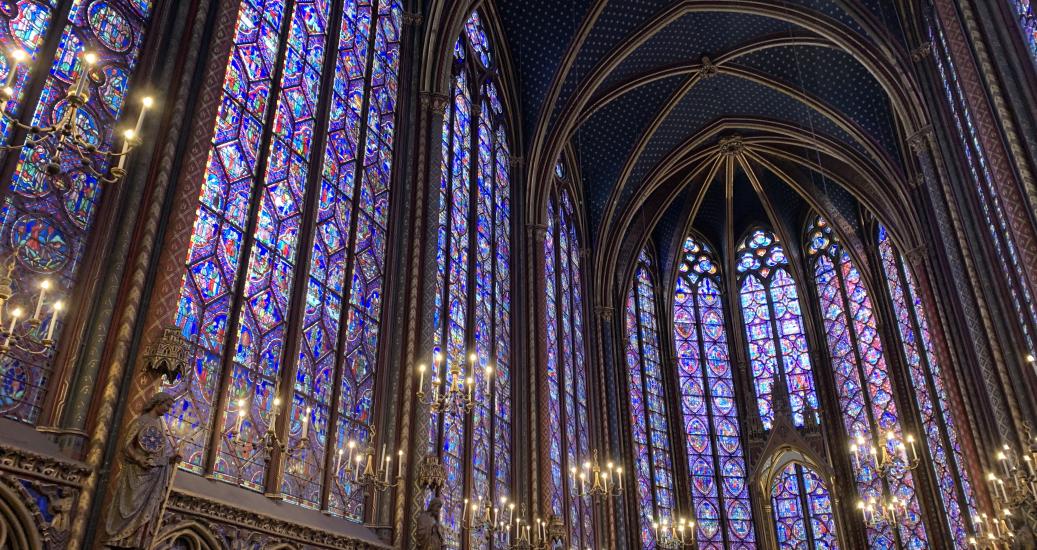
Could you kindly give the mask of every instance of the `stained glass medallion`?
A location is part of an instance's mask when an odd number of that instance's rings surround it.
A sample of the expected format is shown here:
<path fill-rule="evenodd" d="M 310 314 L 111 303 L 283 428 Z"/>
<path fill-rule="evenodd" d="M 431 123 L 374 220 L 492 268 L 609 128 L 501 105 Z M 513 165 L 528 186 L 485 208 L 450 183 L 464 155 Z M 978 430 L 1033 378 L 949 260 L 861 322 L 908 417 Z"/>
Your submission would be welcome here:
<path fill-rule="evenodd" d="M 151 3 L 146 1 L 108 0 L 74 0 L 62 25 L 53 26 L 53 14 L 58 4 L 57 0 L 20 0 L 0 3 L 0 72 L 6 78 L 12 66 L 12 49 L 23 49 L 31 61 L 20 66 L 12 84 L 15 94 L 5 107 L 13 115 L 31 112 L 31 125 L 50 126 L 68 107 L 64 97 L 81 69 L 75 61 L 84 50 L 97 53 L 99 62 L 87 84 L 92 98 L 74 113 L 88 141 L 105 150 L 111 146 L 114 123 L 120 116 L 127 91 L 126 82 L 135 69 L 151 16 Z M 18 154 L 8 196 L 0 210 L 0 254 L 12 253 L 21 266 L 32 272 L 50 275 L 61 295 L 70 295 L 77 282 L 79 269 L 87 250 L 87 242 L 104 189 L 99 180 L 82 168 L 81 159 L 69 150 L 58 159 L 63 168 L 61 186 L 57 186 L 40 170 L 43 145 L 25 145 Z M 13 352 L 0 362 L 0 415 L 32 424 L 37 421 L 52 367 L 50 358 Z M 39 96 L 27 97 L 30 66 L 39 66 L 41 61 L 51 67 L 49 74 L 41 73 Z M 39 60 L 40 50 L 48 35 L 59 37 L 53 59 Z M 7 142 L 11 128 L 0 123 L 0 140 Z M 17 303 L 23 290 L 14 288 L 14 299 Z M 55 332 L 54 340 L 61 340 L 60 324 Z M 101 171 L 108 167 L 94 163 Z"/>

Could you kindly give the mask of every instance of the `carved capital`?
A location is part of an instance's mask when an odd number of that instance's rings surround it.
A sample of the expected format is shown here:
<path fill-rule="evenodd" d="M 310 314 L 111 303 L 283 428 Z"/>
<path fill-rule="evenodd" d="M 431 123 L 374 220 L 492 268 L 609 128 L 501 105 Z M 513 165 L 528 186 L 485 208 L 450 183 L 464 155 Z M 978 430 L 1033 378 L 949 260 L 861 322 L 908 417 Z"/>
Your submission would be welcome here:
<path fill-rule="evenodd" d="M 925 185 L 926 179 L 924 175 L 919 173 L 909 178 L 908 183 L 910 187 L 915 189 L 923 187 Z"/>
<path fill-rule="evenodd" d="M 510 160 L 510 166 L 513 171 L 521 169 L 524 165 L 525 161 L 523 157 L 519 155 L 510 155 L 509 162 Z"/>
<path fill-rule="evenodd" d="M 527 230 L 530 236 L 536 240 L 538 244 L 543 244 L 546 238 L 547 230 L 547 225 L 543 224 L 527 224 Z"/>
<path fill-rule="evenodd" d="M 449 103 L 449 95 L 427 92 L 422 92 L 418 95 L 422 110 L 431 110 L 432 113 L 443 116 Z"/>
<path fill-rule="evenodd" d="M 927 246 L 923 244 L 904 252 L 904 257 L 911 266 L 916 269 L 923 268 L 927 255 Z"/>
<path fill-rule="evenodd" d="M 914 62 L 920 62 L 930 55 L 933 46 L 932 42 L 926 41 L 919 45 L 918 47 L 911 51 L 911 57 Z"/>
<path fill-rule="evenodd" d="M 595 312 L 602 320 L 607 321 L 611 321 L 613 317 L 614 312 L 614 308 L 602 306 L 595 307 Z"/>
<path fill-rule="evenodd" d="M 920 128 L 906 138 L 911 149 L 917 153 L 924 152 L 930 141 L 934 135 L 933 125 L 929 124 Z"/>
<path fill-rule="evenodd" d="M 408 25 L 415 26 L 419 25 L 423 21 L 423 17 L 420 13 L 416 13 L 404 12 L 402 20 L 404 25 Z"/>

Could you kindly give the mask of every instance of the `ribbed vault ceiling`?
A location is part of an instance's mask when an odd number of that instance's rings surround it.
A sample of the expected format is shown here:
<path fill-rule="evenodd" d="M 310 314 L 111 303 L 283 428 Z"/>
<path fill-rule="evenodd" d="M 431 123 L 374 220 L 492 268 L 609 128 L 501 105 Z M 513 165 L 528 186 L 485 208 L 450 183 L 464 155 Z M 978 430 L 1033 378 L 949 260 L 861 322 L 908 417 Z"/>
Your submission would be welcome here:
<path fill-rule="evenodd" d="M 596 268 L 620 272 L 646 238 L 654 235 L 662 266 L 670 265 L 674 239 L 692 225 L 711 239 L 723 237 L 714 224 L 730 224 L 722 185 L 705 185 L 720 140 L 737 134 L 754 141 L 753 153 L 795 178 L 817 181 L 794 189 L 768 169 L 759 170 L 770 204 L 770 217 L 787 217 L 791 227 L 812 203 L 844 212 L 824 212 L 830 216 L 843 216 L 848 229 L 857 221 L 857 200 L 869 209 L 896 209 L 905 170 L 902 164 L 905 104 L 892 90 L 909 57 L 897 19 L 895 3 L 887 0 L 686 0 L 682 2 L 655 0 L 510 0 L 496 3 L 515 72 L 530 178 L 545 178 L 562 150 L 570 151 L 577 165 Z M 756 200 L 734 206 L 734 225 L 774 223 Z M 740 195 L 753 187 L 743 170 L 731 183 Z M 819 193 L 826 197 L 804 197 L 804 193 Z M 885 194 L 861 199 L 867 192 Z"/>

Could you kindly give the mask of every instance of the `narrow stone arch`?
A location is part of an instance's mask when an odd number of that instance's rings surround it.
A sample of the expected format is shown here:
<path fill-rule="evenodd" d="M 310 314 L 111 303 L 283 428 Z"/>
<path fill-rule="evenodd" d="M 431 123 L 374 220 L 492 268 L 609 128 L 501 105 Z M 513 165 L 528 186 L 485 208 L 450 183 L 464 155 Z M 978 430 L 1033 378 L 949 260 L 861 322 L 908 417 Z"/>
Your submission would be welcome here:
<path fill-rule="evenodd" d="M 0 484 L 0 548 L 7 550 L 34 550 L 52 547 L 46 533 L 47 528 L 43 516 L 30 497 L 19 488 L 5 478 Z"/>
<path fill-rule="evenodd" d="M 164 529 L 155 540 L 154 548 L 162 550 L 223 550 L 224 547 L 206 525 L 194 520 L 183 521 Z"/>

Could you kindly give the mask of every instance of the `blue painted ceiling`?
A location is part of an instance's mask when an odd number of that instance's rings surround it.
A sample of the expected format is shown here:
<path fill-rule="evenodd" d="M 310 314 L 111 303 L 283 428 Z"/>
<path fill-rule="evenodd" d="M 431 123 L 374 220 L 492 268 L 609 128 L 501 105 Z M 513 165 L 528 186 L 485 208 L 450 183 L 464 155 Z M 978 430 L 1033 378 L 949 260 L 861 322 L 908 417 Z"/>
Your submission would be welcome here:
<path fill-rule="evenodd" d="M 732 12 L 686 12 L 657 27 L 651 23 L 677 3 L 667 0 L 498 0 L 497 7 L 518 88 L 526 155 L 535 135 L 554 136 L 563 129 L 563 112 L 586 119 L 569 137 L 580 171 L 592 245 L 597 246 L 603 235 L 632 205 L 652 171 L 672 158 L 679 146 L 719 119 L 749 118 L 778 121 L 842 143 L 861 154 L 897 163 L 901 153 L 890 102 L 876 79 L 853 56 L 835 46 L 789 45 L 749 53 L 722 65 L 757 74 L 802 93 L 798 99 L 766 85 L 732 75 L 720 75 L 698 82 L 683 98 L 674 95 L 692 73 L 666 77 L 631 89 L 592 113 L 586 106 L 637 78 L 672 67 L 697 64 L 704 55 L 715 59 L 731 50 L 775 38 L 823 38 L 815 32 L 774 17 Z M 894 6 L 887 0 L 783 0 L 785 5 L 805 8 L 862 42 L 899 41 L 903 34 Z M 669 203 L 653 206 L 664 209 L 655 240 L 672 242 L 674 227 L 684 227 L 684 209 Z M 790 212 L 801 210 L 802 202 L 792 190 L 770 181 L 775 186 L 774 199 L 778 207 Z M 838 114 L 852 132 L 805 102 L 814 102 Z M 709 218 L 715 193 L 711 188 L 698 218 Z M 638 152 L 637 145 L 655 119 L 661 119 L 657 129 Z M 620 49 L 639 33 L 647 39 L 621 55 Z M 851 194 L 842 191 L 835 203 L 853 202 Z M 671 112 L 660 116 L 660 110 L 672 101 L 677 103 Z M 751 217 L 759 212 L 738 210 L 735 218 Z M 581 44 L 573 44 L 581 28 L 586 38 Z M 574 54 L 570 67 L 563 67 L 563 58 Z M 908 48 L 896 42 L 899 51 Z M 557 98 L 549 95 L 557 87 Z"/>

